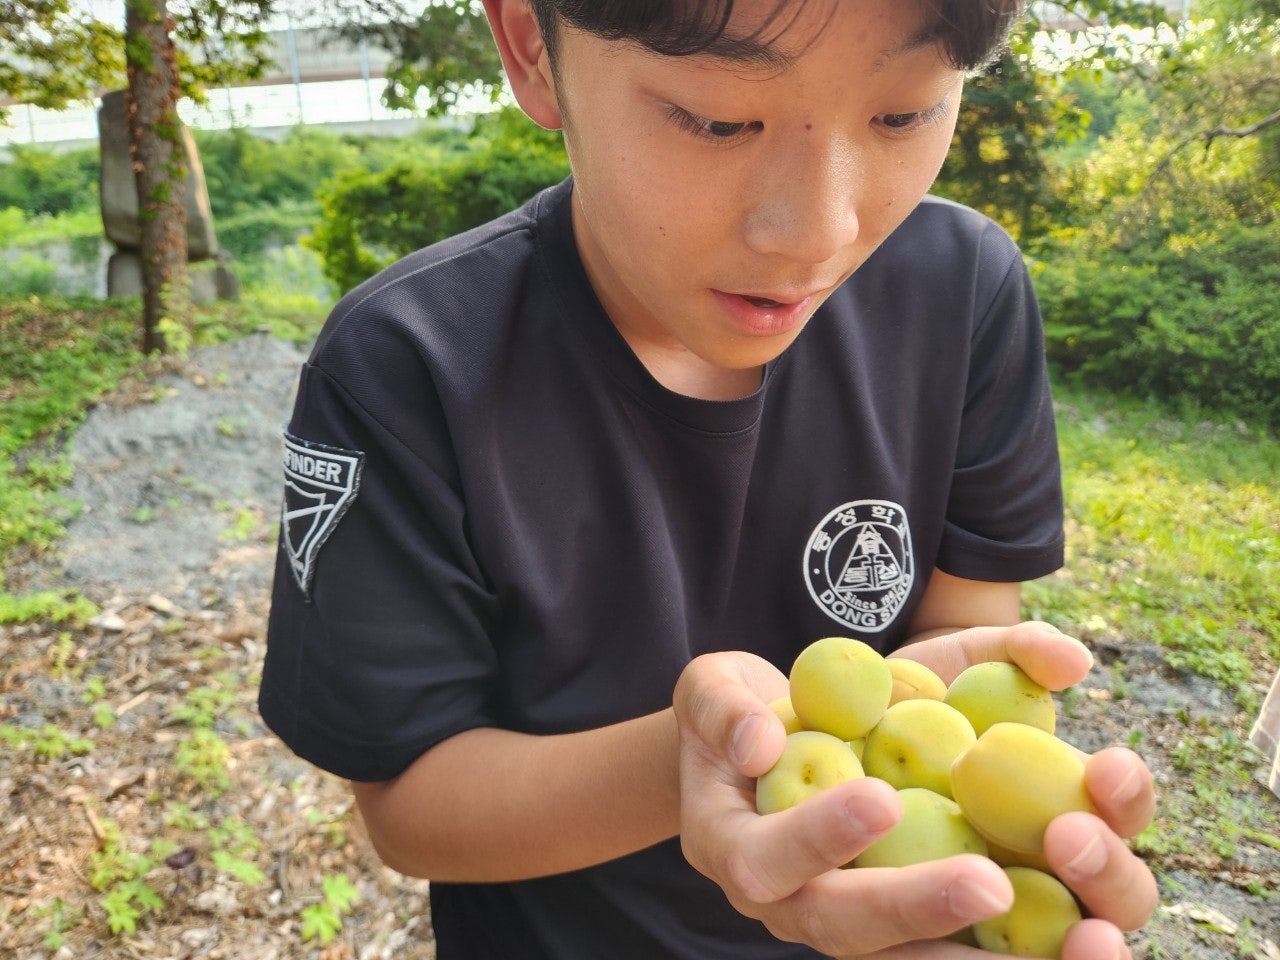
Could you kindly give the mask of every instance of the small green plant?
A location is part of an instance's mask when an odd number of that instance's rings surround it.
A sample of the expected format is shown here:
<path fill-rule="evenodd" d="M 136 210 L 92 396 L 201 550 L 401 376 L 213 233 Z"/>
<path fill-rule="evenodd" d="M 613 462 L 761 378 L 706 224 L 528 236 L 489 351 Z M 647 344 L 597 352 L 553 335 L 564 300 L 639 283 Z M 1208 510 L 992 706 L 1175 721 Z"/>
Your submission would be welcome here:
<path fill-rule="evenodd" d="M 234 678 L 224 673 L 213 676 L 211 684 L 192 688 L 186 695 L 182 703 L 174 709 L 173 714 L 176 719 L 196 728 L 212 728 L 215 722 L 235 701 Z"/>
<path fill-rule="evenodd" d="M 33 908 L 32 916 L 37 919 L 50 919 L 50 926 L 42 938 L 45 947 L 50 951 L 55 953 L 61 950 L 65 944 L 65 933 L 79 924 L 84 915 L 83 910 L 72 907 L 60 898 L 56 897 L 51 901 Z"/>
<path fill-rule="evenodd" d="M 160 861 L 166 845 L 160 841 L 154 842 L 150 854 L 131 853 L 127 849 L 122 834 L 114 821 L 104 819 L 101 824 L 103 835 L 103 843 L 99 850 L 90 855 L 88 862 L 90 885 L 102 894 L 98 901 L 106 913 L 109 930 L 114 935 L 136 932 L 138 922 L 147 912 L 158 913 L 164 909 L 164 900 L 156 890 L 146 882 L 146 876 Z"/>
<path fill-rule="evenodd" d="M 180 829 L 194 831 L 201 831 L 207 828 L 209 824 L 208 817 L 202 813 L 192 810 L 188 804 L 177 802 L 171 802 L 166 805 L 164 816 L 164 824 Z"/>
<path fill-rule="evenodd" d="M 44 761 L 58 760 L 68 755 L 79 756 L 90 753 L 94 747 L 94 743 L 91 739 L 70 735 L 53 724 L 47 723 L 38 729 L 29 729 L 8 724 L 0 726 L 0 742 L 16 751 L 29 749 L 37 760 Z"/>
<path fill-rule="evenodd" d="M 323 899 L 318 903 L 308 905 L 301 912 L 303 940 L 317 939 L 324 945 L 328 945 L 342 928 L 344 916 L 350 913 L 359 897 L 359 891 L 345 875 L 328 875 L 322 880 Z"/>
<path fill-rule="evenodd" d="M 321 828 L 326 841 L 335 848 L 342 848 L 347 843 L 347 836 L 346 825 L 349 819 L 349 813 L 331 814 L 319 810 L 311 809 L 306 812 L 306 819 L 312 826 Z"/>
<path fill-rule="evenodd" d="M 1251 745 L 1229 730 L 1216 730 L 1204 721 L 1188 725 L 1187 731 L 1169 753 L 1175 767 L 1190 780 L 1190 789 L 1164 794 L 1158 816 L 1134 842 L 1140 852 L 1163 854 L 1211 851 L 1216 857 L 1229 858 L 1235 855 L 1241 841 L 1275 834 L 1280 818 L 1252 801 L 1253 790 Z"/>
<path fill-rule="evenodd" d="M 236 510 L 231 526 L 224 535 L 226 539 L 235 542 L 245 542 L 252 539 L 259 525 L 258 516 L 251 508 L 240 507 Z"/>
<path fill-rule="evenodd" d="M 262 847 L 250 826 L 236 818 L 227 817 L 217 828 L 209 829 L 209 837 L 214 846 L 211 856 L 215 866 L 219 871 L 249 886 L 255 886 L 265 881 L 265 874 L 251 859 Z"/>
<path fill-rule="evenodd" d="M 38 621 L 56 624 L 69 623 L 84 624 L 100 611 L 91 601 L 77 594 L 49 590 L 21 596 L 0 592 L 0 623 L 25 623 Z"/>
<path fill-rule="evenodd" d="M 230 788 L 231 782 L 227 769 L 230 753 L 228 745 L 216 732 L 207 728 L 196 728 L 175 750 L 174 765 L 177 772 L 213 797 L 219 796 Z"/>

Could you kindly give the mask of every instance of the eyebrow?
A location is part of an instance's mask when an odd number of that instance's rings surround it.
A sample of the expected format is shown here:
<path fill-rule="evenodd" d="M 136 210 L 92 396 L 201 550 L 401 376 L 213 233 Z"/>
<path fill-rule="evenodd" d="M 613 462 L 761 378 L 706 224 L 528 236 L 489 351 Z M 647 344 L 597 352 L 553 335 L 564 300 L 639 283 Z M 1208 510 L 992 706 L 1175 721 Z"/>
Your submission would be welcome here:
<path fill-rule="evenodd" d="M 872 66 L 872 72 L 879 72 L 889 65 L 892 61 L 914 51 L 935 45 L 941 40 L 945 31 L 945 25 L 939 20 L 920 28 L 908 36 L 899 44 L 884 51 L 878 55 Z"/>

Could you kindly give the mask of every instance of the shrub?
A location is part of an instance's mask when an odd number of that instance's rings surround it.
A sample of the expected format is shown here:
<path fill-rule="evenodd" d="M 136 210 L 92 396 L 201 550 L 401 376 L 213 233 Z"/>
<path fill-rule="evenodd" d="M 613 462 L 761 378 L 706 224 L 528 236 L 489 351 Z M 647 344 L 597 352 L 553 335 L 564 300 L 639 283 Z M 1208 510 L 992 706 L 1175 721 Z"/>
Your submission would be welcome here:
<path fill-rule="evenodd" d="M 1280 222 L 1262 224 L 1222 223 L 1192 234 L 1146 237 L 1128 249 L 1109 246 L 1109 234 L 1103 229 L 1081 230 L 1056 243 L 1033 268 L 1045 316 L 1048 355 L 1056 367 L 1089 385 L 1175 403 L 1184 402 L 1280 426 L 1280 316 L 1275 307 L 1275 290 L 1280 289 Z"/>
<path fill-rule="evenodd" d="M 351 288 L 394 260 L 417 249 L 480 224 L 518 206 L 544 187 L 563 179 L 569 171 L 560 136 L 540 129 L 511 109 L 478 124 L 472 152 L 434 162 L 400 161 L 379 172 L 361 168 L 345 171 L 323 186 L 319 194 L 323 213 L 320 225 L 306 242 L 323 256 L 325 274 L 341 291 Z"/>
<path fill-rule="evenodd" d="M 6 298 L 25 298 L 33 296 L 44 296 L 53 292 L 56 284 L 56 269 L 55 265 L 29 252 L 23 252 L 11 261 L 0 258 L 0 289 Z"/>
<path fill-rule="evenodd" d="M 78 210 L 96 209 L 98 200 L 99 156 L 96 147 L 60 152 L 36 145 L 15 144 L 10 146 L 11 160 L 0 164 L 0 207 L 17 207 L 29 215 L 45 214 L 52 215 Z"/>

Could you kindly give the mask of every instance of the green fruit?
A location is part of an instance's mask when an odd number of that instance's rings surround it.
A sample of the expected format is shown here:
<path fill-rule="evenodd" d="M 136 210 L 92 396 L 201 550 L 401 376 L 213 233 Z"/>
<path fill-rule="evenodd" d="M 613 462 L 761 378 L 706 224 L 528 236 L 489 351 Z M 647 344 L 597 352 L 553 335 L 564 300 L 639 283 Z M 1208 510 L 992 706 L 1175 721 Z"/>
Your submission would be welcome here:
<path fill-rule="evenodd" d="M 980 947 L 992 952 L 1022 957 L 1045 958 L 1059 960 L 1067 930 L 1083 916 L 1071 892 L 1056 878 L 1042 871 L 1024 867 L 1006 867 L 1005 871 L 1014 889 L 1014 903 L 1007 913 L 974 924 L 972 929 Z"/>
<path fill-rule="evenodd" d="M 890 705 L 909 699 L 924 699 L 943 700 L 947 689 L 946 684 L 932 669 L 916 661 L 900 657 L 889 657 L 887 661 L 893 680 Z"/>
<path fill-rule="evenodd" d="M 767 814 L 787 809 L 818 793 L 842 782 L 863 776 L 863 770 L 853 751 L 845 741 L 819 731 L 801 731 L 787 736 L 782 753 L 773 767 L 756 780 L 756 805 L 758 813 Z"/>
<path fill-rule="evenodd" d="M 867 734 L 886 711 L 892 691 L 892 676 L 885 660 L 876 650 L 864 642 L 844 637 L 831 637 L 817 640 L 801 651 L 792 666 L 789 677 L 791 702 L 805 730 L 826 732 L 845 741 L 855 740 Z"/>
<path fill-rule="evenodd" d="M 951 770 L 956 759 L 975 744 L 976 736 L 968 720 L 959 712 L 941 701 L 928 699 L 911 699 L 892 705 L 868 735 L 862 759 L 866 774 L 884 780 L 896 788 L 922 787 L 947 797 L 952 797 Z"/>
<path fill-rule="evenodd" d="M 970 822 L 991 843 L 1019 854 L 1043 854 L 1043 834 L 1050 821 L 1060 814 L 1071 811 L 1097 812 L 1084 785 L 1084 761 L 1070 745 L 1038 728 L 1019 723 L 1003 722 L 994 724 L 956 760 L 951 772 L 953 796 Z"/>
<path fill-rule="evenodd" d="M 795 712 L 789 696 L 783 696 L 769 703 L 771 709 L 782 722 L 787 734 L 798 732 L 804 729 Z"/>
<path fill-rule="evenodd" d="M 949 686 L 943 699 L 966 716 L 979 736 L 996 722 L 1016 722 L 1033 726 L 1052 734 L 1056 727 L 1056 712 L 1051 692 L 1033 681 L 1017 665 L 999 660 L 972 665 L 958 675 Z"/>
<path fill-rule="evenodd" d="M 924 788 L 906 788 L 898 791 L 903 807 L 903 817 L 896 825 L 854 859 L 854 867 L 901 867 L 964 853 L 986 854 L 987 844 L 963 816 L 959 807 L 953 800 Z"/>

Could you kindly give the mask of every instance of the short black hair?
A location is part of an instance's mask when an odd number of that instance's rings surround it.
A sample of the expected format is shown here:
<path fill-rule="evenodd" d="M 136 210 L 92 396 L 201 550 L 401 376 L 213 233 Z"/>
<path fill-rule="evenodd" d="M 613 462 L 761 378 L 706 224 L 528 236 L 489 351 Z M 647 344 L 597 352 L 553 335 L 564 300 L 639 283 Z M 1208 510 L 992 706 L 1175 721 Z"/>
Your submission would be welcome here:
<path fill-rule="evenodd" d="M 528 0 L 539 23 L 553 71 L 557 62 L 558 32 L 561 22 L 607 40 L 635 42 L 657 54 L 677 57 L 707 53 L 732 59 L 756 60 L 764 64 L 786 65 L 788 58 L 772 46 L 812 0 L 779 0 L 770 16 L 748 36 L 731 35 L 727 31 L 734 9 L 734 0 Z M 974 70 L 988 65 L 1003 52 L 1009 32 L 1024 10 L 1024 0 L 919 0 L 926 13 L 928 39 L 938 43 L 949 63 L 957 69 Z M 841 0 L 832 0 L 831 13 Z"/>

